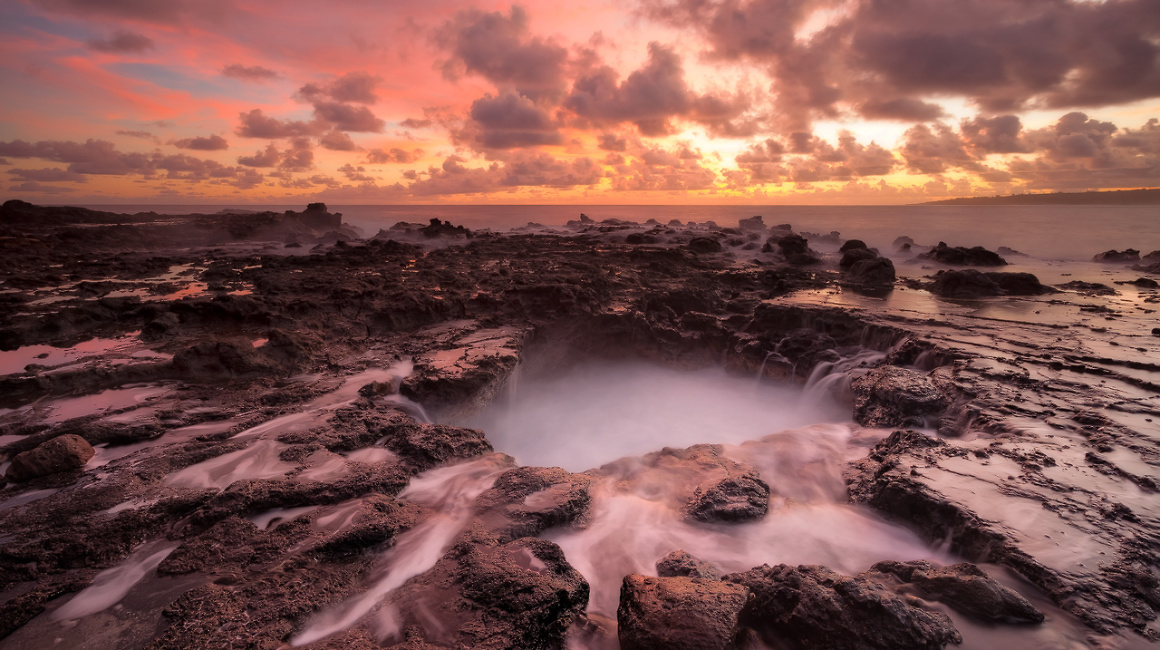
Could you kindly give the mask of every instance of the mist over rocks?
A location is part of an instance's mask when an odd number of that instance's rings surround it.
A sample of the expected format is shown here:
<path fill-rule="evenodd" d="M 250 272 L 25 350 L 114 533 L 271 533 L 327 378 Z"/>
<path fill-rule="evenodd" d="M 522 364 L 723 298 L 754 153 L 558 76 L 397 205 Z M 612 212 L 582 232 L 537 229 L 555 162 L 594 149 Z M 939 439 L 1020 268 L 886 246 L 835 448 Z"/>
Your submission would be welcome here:
<path fill-rule="evenodd" d="M 0 485 L 0 630 L 15 647 L 41 647 L 58 636 L 70 644 L 102 628 L 155 647 L 312 644 L 351 647 L 548 647 L 648 643 L 771 644 L 790 635 L 803 647 L 935 647 L 979 641 L 978 621 L 1009 642 L 1071 634 L 1063 621 L 1109 639 L 1155 639 L 1157 547 L 1152 419 L 1156 382 L 1147 288 L 1083 275 L 1044 299 L 1038 279 L 969 269 L 943 269 L 943 278 L 981 275 L 999 289 L 967 305 L 941 299 L 933 285 L 885 274 L 889 258 L 837 236 L 821 238 L 752 220 L 749 228 L 588 220 L 566 228 L 465 234 L 441 221 L 435 238 L 402 229 L 362 240 L 320 206 L 280 222 L 292 231 L 266 235 L 265 227 L 197 230 L 198 218 L 133 218 L 14 204 L 8 230 L 27 243 L 0 264 L 4 305 L 0 336 L 16 371 L 1 378 L 0 461 L 9 462 L 63 436 L 76 436 L 92 453 L 68 469 Z M 774 383 L 837 414 L 811 428 L 766 432 L 740 445 L 654 442 L 649 449 L 590 469 L 522 465 L 515 447 L 469 418 L 591 360 L 647 362 L 675 372 L 724 367 L 757 392 Z M 621 530 L 664 535 L 625 565 L 616 564 L 632 543 L 586 552 L 575 538 L 612 525 L 624 502 L 639 508 Z M 821 559 L 785 560 L 777 533 L 843 549 Z M 747 539 L 759 528 L 778 550 L 735 554 L 704 540 Z M 852 291 L 864 263 L 878 264 L 892 298 Z M 108 604 L 62 628 L 54 612 L 86 611 Z M 616 621 L 621 587 L 631 582 L 623 621 Z M 1113 301 L 1140 292 L 1140 312 Z M 297 232 L 305 246 L 287 252 L 284 238 Z M 548 423 L 538 433 L 548 442 L 561 429 Z M 126 593 L 104 591 L 123 578 Z"/>

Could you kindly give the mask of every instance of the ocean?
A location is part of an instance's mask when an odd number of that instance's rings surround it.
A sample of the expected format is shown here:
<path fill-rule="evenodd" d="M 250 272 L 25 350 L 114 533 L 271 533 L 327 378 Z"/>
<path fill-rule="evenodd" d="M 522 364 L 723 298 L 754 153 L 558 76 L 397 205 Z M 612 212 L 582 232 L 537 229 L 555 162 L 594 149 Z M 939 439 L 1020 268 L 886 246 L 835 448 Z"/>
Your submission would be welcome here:
<path fill-rule="evenodd" d="M 994 250 L 1003 245 L 1042 260 L 1090 260 L 1092 256 L 1105 250 L 1135 248 L 1143 254 L 1160 249 L 1160 206 L 879 206 L 637 205 L 330 205 L 330 211 L 343 213 L 344 221 L 361 229 L 368 237 L 400 221 L 425 223 L 434 217 L 473 229 L 508 229 L 535 223 L 549 226 L 562 225 L 583 213 L 597 221 L 611 218 L 642 222 L 651 218 L 667 224 L 671 219 L 700 222 L 713 221 L 723 227 L 736 226 L 740 219 L 761 215 L 768 226 L 788 223 L 797 231 L 821 233 L 840 232 L 843 238 L 857 238 L 886 251 L 897 236 L 910 236 L 917 244 L 930 245 L 943 241 L 953 246 L 982 246 Z M 219 205 L 85 205 L 92 208 L 117 212 L 155 211 L 162 214 L 213 213 L 233 206 Z M 235 207 L 248 210 L 302 210 L 303 204 L 285 205 L 247 205 Z"/>

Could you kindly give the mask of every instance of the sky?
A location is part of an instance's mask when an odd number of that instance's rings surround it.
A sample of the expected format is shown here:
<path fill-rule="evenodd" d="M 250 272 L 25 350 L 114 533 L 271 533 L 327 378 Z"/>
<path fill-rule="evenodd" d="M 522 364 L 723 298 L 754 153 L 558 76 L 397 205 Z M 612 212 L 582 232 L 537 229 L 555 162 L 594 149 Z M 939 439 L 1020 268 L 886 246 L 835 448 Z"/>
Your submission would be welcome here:
<path fill-rule="evenodd" d="M 0 197 L 44 203 L 282 204 L 321 200 L 338 204 L 899 204 L 947 197 L 1160 186 L 1160 3 L 1156 0 L 589 0 L 585 3 L 394 0 L 0 0 Z"/>

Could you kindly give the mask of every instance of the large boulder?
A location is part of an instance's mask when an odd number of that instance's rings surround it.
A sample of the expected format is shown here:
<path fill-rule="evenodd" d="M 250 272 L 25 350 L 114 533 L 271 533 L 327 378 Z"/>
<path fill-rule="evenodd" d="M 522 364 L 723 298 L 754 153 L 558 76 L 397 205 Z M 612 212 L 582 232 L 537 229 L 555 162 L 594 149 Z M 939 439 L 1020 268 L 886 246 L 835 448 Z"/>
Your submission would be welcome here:
<path fill-rule="evenodd" d="M 923 609 L 879 583 L 865 577 L 846 577 L 821 566 L 765 566 L 726 576 L 723 580 L 747 587 L 753 596 L 742 612 L 740 624 L 753 628 L 767 644 L 779 647 L 787 640 L 792 640 L 791 647 L 803 650 L 892 650 L 903 648 L 918 650 L 939 650 L 950 643 L 961 643 L 962 639 L 949 617 L 941 613 Z"/>
<path fill-rule="evenodd" d="M 879 562 L 872 567 L 871 571 L 893 575 L 903 582 L 913 585 L 925 598 L 942 602 L 957 611 L 967 616 L 993 623 L 1038 623 L 1044 621 L 1044 615 L 1022 596 L 992 579 L 982 570 L 974 564 L 965 562 L 946 567 L 938 567 L 927 561 Z"/>
<path fill-rule="evenodd" d="M 1002 266 L 1008 263 L 996 253 L 979 246 L 969 248 L 948 246 L 945 242 L 939 242 L 939 244 L 926 253 L 918 256 L 923 259 L 927 259 L 948 265 L 971 266 Z"/>
<path fill-rule="evenodd" d="M 652 577 L 633 574 L 624 577 L 617 616 L 619 642 L 622 650 L 723 650 L 735 647 L 739 618 L 750 594 L 744 586 L 719 581 L 685 577 Z"/>
<path fill-rule="evenodd" d="M 1140 261 L 1140 251 L 1129 248 L 1122 251 L 1110 250 L 1098 254 L 1093 257 L 1093 261 L 1109 263 L 1132 262 Z"/>
<path fill-rule="evenodd" d="M 866 261 L 875 259 L 879 256 L 874 252 L 864 247 L 848 249 L 842 251 L 843 255 L 839 263 L 840 268 L 844 270 L 849 269 L 857 263 L 862 261 Z"/>
<path fill-rule="evenodd" d="M 893 284 L 896 278 L 895 266 L 889 258 L 881 257 L 859 260 L 849 267 L 849 278 L 854 283 L 870 285 L 886 285 Z"/>
<path fill-rule="evenodd" d="M 939 415 L 949 406 L 951 400 L 926 376 L 919 372 L 895 366 L 887 365 L 872 369 L 864 375 L 853 380 L 851 387 L 854 397 L 854 418 L 860 425 L 875 427 L 924 426 L 927 418 Z"/>
<path fill-rule="evenodd" d="M 973 269 L 945 270 L 938 272 L 929 288 L 932 293 L 949 298 L 969 299 L 1007 295 L 1039 295 L 1053 292 L 1053 289 L 1042 284 L 1035 275 L 1029 273 L 983 272 Z"/>
<path fill-rule="evenodd" d="M 22 482 L 30 479 L 82 468 L 95 454 L 95 450 L 85 439 L 77 435 L 65 434 L 51 439 L 30 450 L 16 455 L 6 473 L 7 480 L 14 482 Z"/>

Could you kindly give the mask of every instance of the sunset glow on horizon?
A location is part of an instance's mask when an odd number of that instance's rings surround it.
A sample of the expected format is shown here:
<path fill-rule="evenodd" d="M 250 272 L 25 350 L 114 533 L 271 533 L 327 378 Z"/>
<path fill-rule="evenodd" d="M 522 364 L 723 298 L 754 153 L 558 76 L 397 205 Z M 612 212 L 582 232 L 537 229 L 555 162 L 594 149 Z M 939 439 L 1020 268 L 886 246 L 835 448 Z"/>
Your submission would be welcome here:
<path fill-rule="evenodd" d="M 43 203 L 124 203 L 547 204 L 893 204 L 961 196 L 1160 187 L 1160 1 L 1140 0 L 606 0 L 564 7 L 552 2 L 359 1 L 175 0 L 14 0 L 0 4 L 0 73 L 6 97 L 0 108 L 0 184 L 4 197 Z"/>

